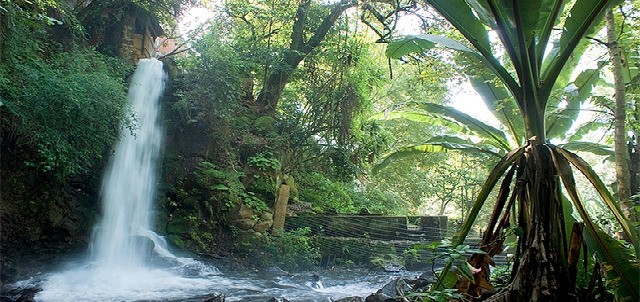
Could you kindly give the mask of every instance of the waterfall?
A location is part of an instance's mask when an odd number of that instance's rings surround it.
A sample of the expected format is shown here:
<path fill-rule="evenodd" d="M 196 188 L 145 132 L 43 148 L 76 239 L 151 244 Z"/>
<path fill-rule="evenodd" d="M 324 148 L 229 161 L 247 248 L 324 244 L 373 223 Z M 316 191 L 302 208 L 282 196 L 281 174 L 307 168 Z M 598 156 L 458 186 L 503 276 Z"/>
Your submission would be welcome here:
<path fill-rule="evenodd" d="M 36 281 L 42 290 L 36 293 L 34 300 L 40 302 L 78 302 L 169 301 L 203 301 L 220 293 L 230 294 L 229 301 L 262 301 L 285 294 L 301 301 L 328 301 L 330 297 L 352 295 L 356 293 L 366 294 L 389 281 L 359 282 L 351 286 L 344 286 L 347 281 L 335 282 L 340 285 L 322 284 L 317 276 L 306 286 L 288 276 L 266 276 L 264 280 L 256 279 L 254 271 L 235 276 L 223 276 L 215 267 L 191 258 L 176 257 L 168 250 L 163 238 L 152 231 L 152 212 L 157 174 L 157 165 L 162 144 L 163 133 L 159 118 L 160 105 L 159 100 L 164 87 L 165 76 L 161 62 L 155 59 L 143 59 L 139 63 L 131 81 L 128 97 L 130 109 L 135 116 L 136 126 L 132 131 L 124 129 L 104 176 L 101 194 L 103 205 L 103 218 L 95 230 L 91 245 L 92 257 L 90 262 L 75 261 L 65 270 L 44 275 L 42 280 L 23 280 L 17 288 L 22 288 Z M 160 265 L 152 265 L 149 256 L 153 248 L 154 260 L 161 258 Z M 348 277 L 350 283 L 355 277 Z"/>
<path fill-rule="evenodd" d="M 106 269 L 118 270 L 123 268 L 132 269 L 143 267 L 147 255 L 152 248 L 149 236 L 152 224 L 151 214 L 156 191 L 157 163 L 163 139 L 163 131 L 159 121 L 160 105 L 159 101 L 163 91 L 166 78 L 162 62 L 154 58 L 140 60 L 131 80 L 128 96 L 128 104 L 133 112 L 135 125 L 131 130 L 124 128 L 120 141 L 116 144 L 115 152 L 103 178 L 102 190 L 103 218 L 93 237 L 92 247 L 97 266 Z"/>
<path fill-rule="evenodd" d="M 125 126 L 103 178 L 101 193 L 103 216 L 101 221 L 94 231 L 90 248 L 92 256 L 91 261 L 76 268 L 49 275 L 42 284 L 42 291 L 36 295 L 36 300 L 45 302 L 80 301 L 104 302 L 175 299 L 206 293 L 215 283 L 210 278 L 218 278 L 219 271 L 215 268 L 193 259 L 176 257 L 169 251 L 163 238 L 152 231 L 153 203 L 156 195 L 157 167 L 164 134 L 159 118 L 161 97 L 166 79 L 162 63 L 156 59 L 141 59 L 132 77 L 128 95 L 128 106 L 134 117 L 135 126 L 130 129 Z M 160 265 L 152 265 L 151 260 L 160 261 Z"/>

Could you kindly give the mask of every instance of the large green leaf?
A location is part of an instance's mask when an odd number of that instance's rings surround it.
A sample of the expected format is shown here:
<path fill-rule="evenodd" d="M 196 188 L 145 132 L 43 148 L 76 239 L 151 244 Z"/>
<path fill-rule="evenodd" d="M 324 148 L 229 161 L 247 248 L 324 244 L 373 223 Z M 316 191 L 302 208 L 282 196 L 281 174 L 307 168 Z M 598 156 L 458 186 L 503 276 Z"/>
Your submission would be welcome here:
<path fill-rule="evenodd" d="M 436 43 L 423 39 L 416 38 L 413 36 L 409 36 L 396 40 L 389 43 L 386 50 L 386 54 L 388 57 L 398 59 L 409 54 L 417 53 L 421 53 L 426 51 L 434 47 Z"/>
<path fill-rule="evenodd" d="M 397 150 L 392 151 L 382 155 L 382 159 L 375 164 L 372 169 L 372 173 L 376 175 L 380 171 L 388 166 L 397 162 L 404 158 L 418 154 L 429 153 L 446 152 L 447 148 L 438 145 L 424 144 L 417 144 L 403 147 Z"/>
<path fill-rule="evenodd" d="M 540 27 L 539 23 L 541 18 L 541 14 L 549 12 L 544 11 L 541 9 L 544 2 L 550 2 L 550 1 L 518 1 L 519 2 L 512 2 L 517 5 L 518 17 L 519 15 L 520 30 L 524 36 L 526 50 L 535 45 L 533 44 L 537 41 L 533 38 L 536 37 L 540 34 Z M 557 1 L 551 1 L 552 3 Z"/>
<path fill-rule="evenodd" d="M 553 161 L 572 202 L 583 221 L 588 232 L 586 237 L 589 247 L 593 250 L 595 250 L 598 257 L 605 266 L 606 275 L 608 284 L 613 288 L 616 294 L 618 301 L 639 301 L 638 289 L 640 288 L 640 272 L 638 263 L 622 245 L 602 231 L 600 227 L 592 221 L 583 204 L 576 189 L 575 180 L 569 162 L 572 161 L 565 157 L 566 152 L 561 152 L 559 148 L 555 148 L 551 147 Z"/>
<path fill-rule="evenodd" d="M 475 54 L 479 56 L 476 52 L 463 44 L 457 41 L 447 37 L 428 34 L 407 36 L 397 40 L 393 41 L 387 46 L 386 53 L 387 57 L 398 59 L 408 54 L 424 52 L 438 45 L 443 47 Z"/>
<path fill-rule="evenodd" d="M 547 45 L 551 36 L 551 32 L 554 26 L 557 22 L 560 14 L 563 10 L 566 1 L 548 0 L 540 0 L 540 5 L 538 19 L 537 35 L 538 39 L 536 47 L 536 56 L 535 60 L 537 61 L 536 65 L 541 66 L 548 45 Z"/>
<path fill-rule="evenodd" d="M 395 110 L 387 113 L 381 113 L 373 115 L 370 119 L 378 120 L 385 121 L 383 120 L 404 119 L 411 121 L 430 125 L 447 127 L 452 133 L 471 134 L 471 131 L 465 126 L 456 121 L 452 121 L 442 117 L 437 116 L 429 112 L 410 110 Z"/>
<path fill-rule="evenodd" d="M 499 158 L 503 155 L 491 145 L 479 144 L 463 138 L 446 135 L 442 135 L 433 137 L 424 143 L 407 146 L 398 149 L 387 153 L 383 155 L 381 160 L 376 163 L 372 169 L 372 173 L 376 174 L 380 171 L 388 166 L 397 162 L 403 158 L 416 155 L 416 154 L 433 153 L 452 151 L 462 151 L 472 153 L 479 153 L 488 154 Z"/>
<path fill-rule="evenodd" d="M 584 237 L 590 250 L 594 251 L 597 257 L 602 263 L 607 286 L 613 293 L 617 302 L 633 302 L 640 301 L 638 290 L 640 289 L 640 263 L 637 258 L 632 256 L 627 248 L 624 247 L 619 241 L 612 238 L 595 224 L 593 229 L 587 229 L 588 231 Z"/>
<path fill-rule="evenodd" d="M 494 75 L 488 72 L 477 76 L 473 76 L 469 78 L 471 85 L 482 98 L 486 106 L 508 131 L 515 143 L 523 143 L 524 136 L 524 123 L 521 112 L 514 99 Z"/>
<path fill-rule="evenodd" d="M 507 152 L 500 149 L 496 149 L 493 145 L 482 142 L 478 142 L 476 143 L 470 140 L 455 136 L 449 135 L 441 135 L 439 136 L 435 136 L 429 139 L 425 144 L 436 145 L 441 146 L 449 150 L 465 151 L 469 151 L 474 152 L 483 153 L 499 158 L 503 156 Z"/>
<path fill-rule="evenodd" d="M 569 97 L 565 99 L 567 102 L 565 108 L 549 108 L 546 119 L 547 131 L 547 137 L 552 138 L 565 139 L 568 131 L 573 125 L 579 115 L 581 104 L 582 102 L 576 97 Z"/>
<path fill-rule="evenodd" d="M 547 118 L 547 136 L 550 138 L 560 138 L 564 139 L 567 132 L 572 127 L 580 112 L 581 104 L 585 102 L 591 95 L 592 89 L 599 80 L 600 74 L 600 69 L 605 64 L 599 64 L 599 68 L 595 69 L 586 69 L 579 74 L 570 86 L 564 89 L 565 95 L 566 107 L 559 109 L 557 102 L 549 102 L 548 107 L 553 106 L 550 111 Z"/>
<path fill-rule="evenodd" d="M 452 133 L 472 134 L 482 139 L 488 144 L 492 145 L 499 149 L 504 153 L 511 149 L 510 143 L 504 133 L 498 129 L 468 115 L 452 107 L 430 103 L 415 103 L 416 110 L 399 110 L 374 115 L 371 119 L 384 120 L 402 118 L 416 122 L 432 125 L 439 125 L 447 127 Z"/>
<path fill-rule="evenodd" d="M 562 33 L 558 42 L 558 49 L 557 54 L 552 58 L 547 68 L 541 72 L 543 72 L 541 79 L 542 83 L 541 90 L 541 98 L 547 99 L 560 73 L 585 33 L 593 26 L 595 22 L 601 15 L 608 4 L 614 1 L 606 0 L 576 0 L 567 17 L 564 24 Z"/>
<path fill-rule="evenodd" d="M 475 13 L 482 23 L 495 30 L 497 27 L 496 21 L 487 0 L 468 0 L 466 1 L 469 6 Z"/>
<path fill-rule="evenodd" d="M 564 149 L 569 150 L 576 152 L 588 152 L 596 155 L 605 156 L 614 156 L 614 150 L 609 146 L 591 142 L 577 141 L 574 141 L 566 143 L 557 145 Z"/>
<path fill-rule="evenodd" d="M 638 234 L 636 229 L 631 227 L 628 222 L 624 217 L 617 202 L 600 178 L 593 170 L 590 165 L 577 155 L 563 148 L 554 148 L 555 151 L 579 170 L 581 171 L 583 175 L 587 178 L 597 191 L 621 227 L 626 236 L 631 239 L 637 254 L 640 249 Z"/>
<path fill-rule="evenodd" d="M 590 121 L 578 126 L 572 135 L 568 139 L 568 141 L 579 141 L 583 139 L 585 135 L 601 129 L 604 129 L 611 126 L 610 123 L 611 122 L 599 120 Z"/>
<path fill-rule="evenodd" d="M 518 42 L 518 34 L 517 29 L 521 28 L 517 22 L 514 5 L 514 1 L 510 0 L 490 0 L 488 3 L 498 25 L 497 29 L 498 35 L 502 41 L 503 46 L 504 46 L 518 73 L 522 70 L 522 62 L 519 49 L 521 46 Z"/>
<path fill-rule="evenodd" d="M 458 122 L 466 127 L 475 134 L 480 137 L 487 140 L 487 142 L 493 144 L 493 145 L 506 151 L 511 149 L 511 146 L 504 132 L 477 119 L 474 118 L 452 107 L 431 103 L 417 103 L 417 107 L 435 116 L 439 116 L 451 119 Z"/>

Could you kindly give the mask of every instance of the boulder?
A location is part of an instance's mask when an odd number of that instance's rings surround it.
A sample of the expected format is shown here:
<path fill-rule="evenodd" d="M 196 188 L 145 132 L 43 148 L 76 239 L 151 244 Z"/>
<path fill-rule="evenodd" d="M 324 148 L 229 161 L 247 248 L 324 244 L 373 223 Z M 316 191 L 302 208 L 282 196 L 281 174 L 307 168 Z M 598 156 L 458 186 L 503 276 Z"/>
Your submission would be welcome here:
<path fill-rule="evenodd" d="M 390 297 L 382 293 L 378 292 L 379 293 L 372 294 L 368 296 L 365 300 L 365 302 L 384 302 L 393 298 Z"/>
<path fill-rule="evenodd" d="M 426 272 L 421 275 L 418 278 L 414 283 L 413 287 L 416 289 L 426 288 L 430 285 L 436 282 L 432 272 Z"/>
<path fill-rule="evenodd" d="M 263 233 L 269 230 L 273 224 L 273 220 L 269 220 L 271 221 L 260 221 L 253 226 L 253 230 L 256 232 L 261 233 Z"/>
<path fill-rule="evenodd" d="M 288 302 L 290 301 L 285 298 L 279 298 L 273 297 L 266 301 L 269 302 Z"/>
<path fill-rule="evenodd" d="M 23 290 L 20 296 L 16 301 L 17 302 L 35 302 L 34 296 L 43 289 L 33 286 L 30 287 L 28 287 Z"/>
<path fill-rule="evenodd" d="M 266 211 L 264 212 L 262 212 L 260 216 L 260 221 L 273 221 L 273 213 Z"/>
<path fill-rule="evenodd" d="M 216 295 L 218 294 L 210 296 L 209 296 L 204 299 L 203 298 L 203 302 L 225 302 L 225 296 L 223 295 Z"/>
<path fill-rule="evenodd" d="M 256 221 L 252 219 L 248 218 L 250 219 L 240 219 L 234 220 L 233 219 L 232 224 L 242 230 L 250 230 L 256 225 Z"/>
<path fill-rule="evenodd" d="M 236 204 L 231 210 L 229 216 L 232 220 L 249 219 L 250 219 L 256 214 L 254 210 L 243 203 L 239 203 L 241 204 Z"/>
<path fill-rule="evenodd" d="M 392 298 L 395 297 L 402 296 L 414 290 L 405 280 L 401 278 L 396 279 L 391 281 L 384 286 L 376 293 L 380 293 Z"/>

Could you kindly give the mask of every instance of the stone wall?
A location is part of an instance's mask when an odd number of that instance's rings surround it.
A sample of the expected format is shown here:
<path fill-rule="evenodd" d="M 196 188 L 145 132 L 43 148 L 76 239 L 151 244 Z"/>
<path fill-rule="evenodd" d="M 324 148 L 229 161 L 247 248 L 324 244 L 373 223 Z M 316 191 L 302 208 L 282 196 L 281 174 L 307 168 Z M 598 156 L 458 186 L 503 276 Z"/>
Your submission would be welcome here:
<path fill-rule="evenodd" d="M 312 235 L 317 235 L 333 237 L 364 238 L 378 240 L 395 240 L 428 241 L 440 240 L 444 238 L 447 228 L 447 216 L 414 216 L 410 217 L 398 216 L 360 215 L 310 215 L 308 216 L 301 216 L 287 217 L 285 225 L 285 230 L 293 230 L 304 227 L 310 228 Z"/>

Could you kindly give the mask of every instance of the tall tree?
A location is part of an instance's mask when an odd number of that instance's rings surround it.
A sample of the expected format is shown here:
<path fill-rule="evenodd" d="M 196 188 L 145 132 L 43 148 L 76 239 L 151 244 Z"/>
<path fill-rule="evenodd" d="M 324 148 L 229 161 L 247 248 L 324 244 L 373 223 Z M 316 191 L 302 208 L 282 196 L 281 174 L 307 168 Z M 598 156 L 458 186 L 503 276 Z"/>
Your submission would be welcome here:
<path fill-rule="evenodd" d="M 345 18 L 354 19 L 360 18 L 368 25 L 375 29 L 376 25 L 382 29 L 374 31 L 380 35 L 386 35 L 394 25 L 390 20 L 396 20 L 399 12 L 412 9 L 415 5 L 414 1 L 370 1 L 344 0 L 327 2 L 308 0 L 300 0 L 293 10 L 289 2 L 273 1 L 263 3 L 258 2 L 253 8 L 245 3 L 228 2 L 227 7 L 228 14 L 248 26 L 255 43 L 260 43 L 269 48 L 271 58 L 270 62 L 264 62 L 264 78 L 255 102 L 254 110 L 267 115 L 274 115 L 276 111 L 284 89 L 303 60 L 322 45 L 330 35 L 336 24 L 345 14 L 350 9 L 358 7 L 362 14 L 350 14 Z M 253 22 L 260 22 L 258 28 Z"/>
<path fill-rule="evenodd" d="M 623 51 L 618 42 L 618 37 L 616 23 L 612 9 L 607 9 L 606 14 L 607 43 L 614 77 L 615 96 L 614 117 L 614 140 L 615 162 L 618 198 L 623 212 L 628 219 L 635 221 L 636 217 L 630 204 L 631 190 L 631 182 L 629 154 L 627 144 L 626 118 L 627 116 L 626 90 L 623 72 Z"/>

